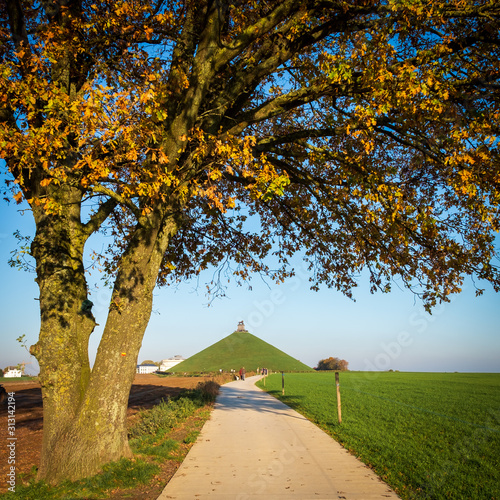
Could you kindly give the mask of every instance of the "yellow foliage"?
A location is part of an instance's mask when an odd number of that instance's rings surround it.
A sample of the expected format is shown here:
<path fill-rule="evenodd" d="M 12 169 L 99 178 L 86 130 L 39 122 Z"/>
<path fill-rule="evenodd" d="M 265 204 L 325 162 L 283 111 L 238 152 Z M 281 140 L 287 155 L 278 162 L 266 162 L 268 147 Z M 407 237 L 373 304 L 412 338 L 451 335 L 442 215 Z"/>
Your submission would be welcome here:
<path fill-rule="evenodd" d="M 304 241 L 310 251 L 335 247 L 351 272 L 375 260 L 388 276 L 402 269 L 424 281 L 432 274 L 412 261 L 412 244 L 422 261 L 431 262 L 424 243 L 441 238 L 445 251 L 450 248 L 452 213 L 467 213 L 467 241 L 498 227 L 498 102 L 488 85 L 498 70 L 492 47 L 482 40 L 469 47 L 468 18 L 488 33 L 499 31 L 489 3 L 479 6 L 468 0 L 447 4 L 397 1 L 330 5 L 280 2 L 266 6 L 250 0 L 230 5 L 226 12 L 200 14 L 204 5 L 186 3 L 181 10 L 164 2 L 157 11 L 150 2 L 122 0 L 85 5 L 81 14 L 66 7 L 61 10 L 61 22 L 55 22 L 25 1 L 30 37 L 27 44 L 14 44 L 7 26 L 0 28 L 0 40 L 5 51 L 0 66 L 0 113 L 14 113 L 0 128 L 0 150 L 21 190 L 13 195 L 18 202 L 24 190 L 32 204 L 56 215 L 64 209 L 57 196 L 61 186 L 80 190 L 82 198 L 101 202 L 112 198 L 125 212 L 115 211 L 116 223 L 131 230 L 133 217 L 153 220 L 158 214 L 174 213 L 182 221 L 234 216 L 245 203 L 251 213 L 262 217 L 262 241 L 277 233 L 281 242 L 291 237 L 290 254 Z M 341 276 L 334 286 L 349 287 L 350 278 L 335 265 L 320 272 Z M 291 220 L 296 221 L 297 233 L 281 233 Z M 221 236 L 212 227 L 214 241 Z"/>

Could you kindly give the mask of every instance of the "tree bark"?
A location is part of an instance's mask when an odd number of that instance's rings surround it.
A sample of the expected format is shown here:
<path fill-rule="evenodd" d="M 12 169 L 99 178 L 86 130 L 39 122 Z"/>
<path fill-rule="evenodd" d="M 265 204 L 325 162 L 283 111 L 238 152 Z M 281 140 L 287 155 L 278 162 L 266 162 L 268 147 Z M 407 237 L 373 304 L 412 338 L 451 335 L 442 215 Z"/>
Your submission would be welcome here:
<path fill-rule="evenodd" d="M 42 387 L 44 399 L 44 438 L 39 477 L 52 484 L 67 479 L 74 480 L 96 474 L 103 464 L 132 456 L 128 443 L 127 414 L 129 392 L 134 378 L 139 350 L 151 314 L 153 292 L 164 252 L 177 227 L 173 220 L 164 220 L 160 217 L 150 217 L 146 226 L 138 226 L 125 253 L 121 259 L 112 297 L 108 317 L 92 371 L 88 367 L 87 345 L 93 325 L 93 318 L 77 309 L 81 307 L 80 296 L 66 285 L 64 293 L 57 293 L 57 286 L 62 286 L 61 279 L 51 287 L 59 298 L 58 309 L 69 309 L 66 322 L 61 321 L 61 315 L 42 317 L 42 332 L 45 332 L 36 348 L 40 361 Z"/>

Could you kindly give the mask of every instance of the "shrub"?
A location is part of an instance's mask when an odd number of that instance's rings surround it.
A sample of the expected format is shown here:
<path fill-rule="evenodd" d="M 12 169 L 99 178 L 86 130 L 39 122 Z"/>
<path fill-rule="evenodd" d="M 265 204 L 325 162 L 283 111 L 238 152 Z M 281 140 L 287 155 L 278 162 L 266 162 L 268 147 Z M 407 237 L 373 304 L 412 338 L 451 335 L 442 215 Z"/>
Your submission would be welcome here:
<path fill-rule="evenodd" d="M 181 398 L 177 400 L 162 400 L 160 403 L 149 410 L 140 413 L 141 420 L 131 429 L 130 433 L 131 437 L 137 437 L 149 434 L 151 435 L 163 431 L 172 429 L 179 421 L 188 417 L 196 410 L 197 406 L 193 400 L 186 398 Z"/>
<path fill-rule="evenodd" d="M 207 402 L 214 402 L 216 398 L 219 393 L 220 385 L 212 380 L 210 381 L 201 382 L 197 385 L 196 389 L 200 394 L 202 401 Z"/>

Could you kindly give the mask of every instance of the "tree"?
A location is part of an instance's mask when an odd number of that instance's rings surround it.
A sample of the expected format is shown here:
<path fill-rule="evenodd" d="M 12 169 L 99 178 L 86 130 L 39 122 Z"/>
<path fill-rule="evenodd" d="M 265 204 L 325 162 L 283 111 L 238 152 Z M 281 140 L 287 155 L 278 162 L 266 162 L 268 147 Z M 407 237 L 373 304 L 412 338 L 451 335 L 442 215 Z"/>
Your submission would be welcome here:
<path fill-rule="evenodd" d="M 31 246 L 40 290 L 41 329 L 38 342 L 30 349 L 39 361 L 44 404 L 44 435 L 39 477 L 53 483 L 92 474 L 105 462 L 132 455 L 127 442 L 126 407 L 141 341 L 151 313 L 153 288 L 200 274 L 209 265 L 227 269 L 241 282 L 255 272 L 266 273 L 278 282 L 293 274 L 288 258 L 299 252 L 309 264 L 313 290 L 324 284 L 351 296 L 360 270 L 368 269 L 373 290 L 389 291 L 394 279 L 416 292 L 429 308 L 459 291 L 465 275 L 488 281 L 498 290 L 500 285 L 494 240 L 499 227 L 499 4 L 485 0 L 452 0 L 428 3 L 417 0 L 323 0 L 215 1 L 211 0 L 153 1 L 14 0 L 0 3 L 0 152 L 6 164 L 6 193 L 29 202 L 37 229 Z M 114 238 L 107 253 L 99 256 L 113 287 L 108 317 L 92 370 L 88 358 L 88 340 L 95 326 L 83 262 L 84 247 L 90 236 L 101 230 Z M 265 264 L 270 254 L 280 263 L 275 270 Z M 208 285 L 214 293 L 223 292 L 218 281 Z"/>
<path fill-rule="evenodd" d="M 321 360 L 318 363 L 317 370 L 327 370 L 344 371 L 348 371 L 348 362 L 339 358 L 335 357 L 329 357 L 329 358 Z"/>
<path fill-rule="evenodd" d="M 22 363 L 18 363 L 15 368 L 18 370 L 20 370 L 22 375 L 24 376 L 25 374 L 25 369 L 26 363 L 24 362 L 20 362 Z"/>

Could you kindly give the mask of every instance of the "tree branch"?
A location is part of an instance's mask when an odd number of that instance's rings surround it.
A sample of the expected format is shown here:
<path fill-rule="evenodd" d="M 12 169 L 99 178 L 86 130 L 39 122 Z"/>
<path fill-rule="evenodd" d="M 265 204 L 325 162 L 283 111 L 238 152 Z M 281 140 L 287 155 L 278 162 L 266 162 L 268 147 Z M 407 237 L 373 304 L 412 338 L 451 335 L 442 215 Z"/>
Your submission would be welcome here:
<path fill-rule="evenodd" d="M 91 216 L 90 220 L 84 225 L 82 231 L 84 235 L 88 238 L 92 234 L 98 230 L 107 218 L 113 211 L 118 204 L 118 200 L 110 197 L 105 202 L 101 204 L 97 212 Z"/>
<path fill-rule="evenodd" d="M 100 184 L 95 184 L 92 189 L 93 192 L 103 194 L 115 201 L 115 204 L 119 204 L 124 206 L 130 209 L 138 220 L 141 216 L 141 212 L 139 208 L 129 199 L 125 198 L 114 191 Z M 108 216 L 110 212 L 109 211 Z"/>
<path fill-rule="evenodd" d="M 12 39 L 17 50 L 23 48 L 28 51 L 30 47 L 26 28 L 24 15 L 21 3 L 19 0 L 9 0 L 5 2 L 9 20 L 10 30 L 12 35 Z"/>

